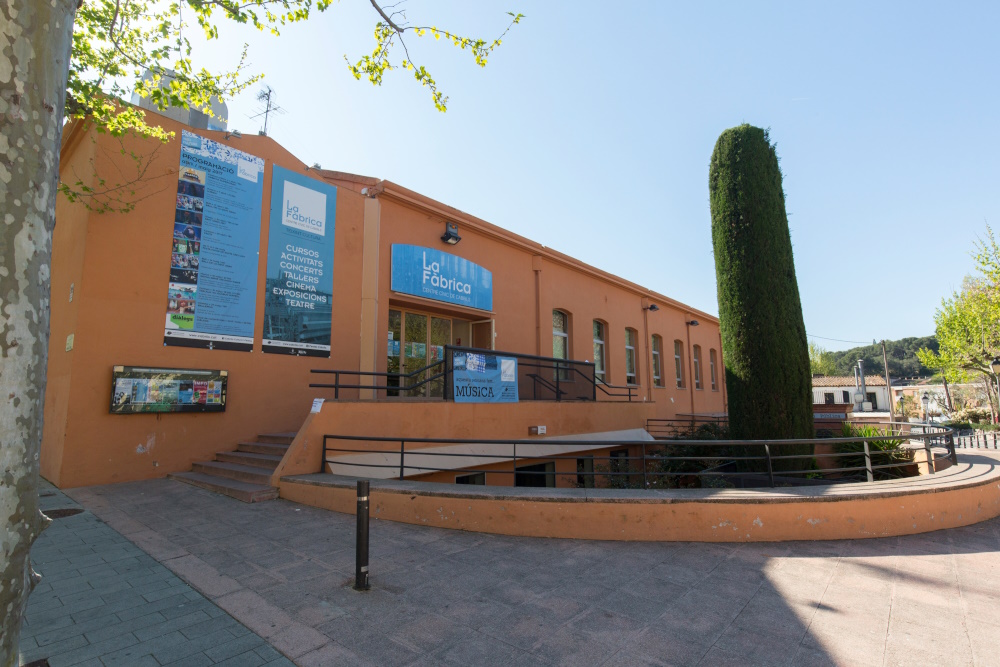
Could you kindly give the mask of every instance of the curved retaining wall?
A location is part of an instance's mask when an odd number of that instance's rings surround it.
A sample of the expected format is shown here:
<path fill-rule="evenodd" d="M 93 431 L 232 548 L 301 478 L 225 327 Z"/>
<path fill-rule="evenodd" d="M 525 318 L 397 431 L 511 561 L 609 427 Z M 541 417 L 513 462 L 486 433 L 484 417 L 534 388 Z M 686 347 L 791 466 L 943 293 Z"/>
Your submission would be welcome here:
<path fill-rule="evenodd" d="M 458 487 L 446 484 L 380 480 L 371 481 L 371 511 L 374 518 L 422 525 L 508 535 L 606 540 L 735 542 L 874 538 L 919 533 L 977 523 L 1000 515 L 1000 456 L 962 455 L 959 464 L 934 475 L 867 484 L 760 490 L 669 490 L 539 489 L 492 487 Z M 356 506 L 356 478 L 317 474 L 283 477 L 280 481 L 281 498 L 339 512 L 354 513 Z"/>

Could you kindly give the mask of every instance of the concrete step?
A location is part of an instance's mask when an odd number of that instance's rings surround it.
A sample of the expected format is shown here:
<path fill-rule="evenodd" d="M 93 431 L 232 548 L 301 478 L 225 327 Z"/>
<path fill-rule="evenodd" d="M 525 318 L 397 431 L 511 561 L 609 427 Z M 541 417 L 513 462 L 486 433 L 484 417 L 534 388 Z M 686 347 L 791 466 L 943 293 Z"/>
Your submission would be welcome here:
<path fill-rule="evenodd" d="M 270 486 L 271 472 L 259 467 L 216 461 L 208 461 L 206 462 L 195 462 L 192 467 L 192 472 L 218 476 L 258 485 Z"/>
<path fill-rule="evenodd" d="M 290 445 L 297 434 L 294 432 L 285 432 L 283 433 L 270 433 L 258 434 L 257 441 L 263 443 L 285 444 Z"/>
<path fill-rule="evenodd" d="M 242 452 L 262 454 L 277 456 L 284 456 L 290 446 L 286 444 L 255 442 L 242 442 L 238 444 L 237 451 Z"/>
<path fill-rule="evenodd" d="M 240 464 L 241 465 L 258 467 L 269 470 L 275 470 L 282 459 L 282 455 L 276 455 L 236 451 L 237 452 L 219 452 L 216 456 L 217 461 Z"/>
<path fill-rule="evenodd" d="M 244 502 L 257 502 L 278 499 L 278 489 L 270 486 L 246 483 L 234 479 L 230 479 L 194 472 L 170 473 L 167 478 L 182 482 L 214 492 L 226 495 Z"/>

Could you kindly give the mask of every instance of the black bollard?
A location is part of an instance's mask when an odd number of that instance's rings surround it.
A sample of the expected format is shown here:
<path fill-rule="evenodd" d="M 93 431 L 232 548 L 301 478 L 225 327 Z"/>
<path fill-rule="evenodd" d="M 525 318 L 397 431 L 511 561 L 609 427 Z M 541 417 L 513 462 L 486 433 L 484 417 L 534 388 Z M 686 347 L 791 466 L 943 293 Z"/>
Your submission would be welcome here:
<path fill-rule="evenodd" d="M 356 546 L 356 578 L 354 589 L 360 591 L 370 590 L 369 577 L 369 480 L 357 480 L 357 523 Z"/>

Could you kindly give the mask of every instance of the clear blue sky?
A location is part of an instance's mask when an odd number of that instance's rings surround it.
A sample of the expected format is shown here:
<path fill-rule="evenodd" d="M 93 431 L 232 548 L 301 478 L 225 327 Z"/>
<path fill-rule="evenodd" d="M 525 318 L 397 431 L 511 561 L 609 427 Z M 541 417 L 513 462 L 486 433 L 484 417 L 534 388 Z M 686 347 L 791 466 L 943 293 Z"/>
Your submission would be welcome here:
<path fill-rule="evenodd" d="M 223 25 L 224 40 L 196 50 L 202 62 L 214 70 L 233 66 L 243 43 L 250 42 L 251 70 L 264 72 L 286 114 L 276 118 L 269 134 L 308 164 L 388 179 L 713 314 L 717 308 L 707 183 L 709 156 L 720 132 L 743 122 L 770 128 L 780 157 L 805 322 L 809 335 L 860 342 L 933 334 L 933 311 L 973 268 L 969 252 L 987 223 L 1000 227 L 1000 80 L 996 48 L 1000 2 L 706 3 L 410 0 L 406 5 L 409 21 L 491 38 L 506 26 L 508 9 L 526 14 L 484 70 L 444 40 L 409 38 L 413 59 L 427 66 L 451 101 L 446 115 L 435 111 L 428 92 L 401 70 L 388 74 L 381 89 L 353 79 L 343 61 L 371 51 L 376 15 L 367 0 L 342 0 L 308 23 L 287 27 L 279 39 Z M 253 89 L 230 103 L 230 127 L 255 132 Z M 852 343 L 814 339 L 828 349 L 847 349 Z"/>

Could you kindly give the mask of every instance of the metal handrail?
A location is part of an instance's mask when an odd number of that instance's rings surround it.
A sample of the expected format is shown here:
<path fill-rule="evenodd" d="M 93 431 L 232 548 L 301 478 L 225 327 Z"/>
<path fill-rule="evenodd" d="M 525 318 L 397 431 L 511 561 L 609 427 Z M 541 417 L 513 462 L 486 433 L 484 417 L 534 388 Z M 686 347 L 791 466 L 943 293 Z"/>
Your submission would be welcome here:
<path fill-rule="evenodd" d="M 381 436 L 323 435 L 322 472 L 326 472 L 326 466 L 342 465 L 366 468 L 386 468 L 399 469 L 398 479 L 404 479 L 407 469 L 421 474 L 432 472 L 488 472 L 492 474 L 571 476 L 575 473 L 518 470 L 518 461 L 555 461 L 580 459 L 580 453 L 548 454 L 517 454 L 517 446 L 579 446 L 590 448 L 637 447 L 641 456 L 602 456 L 609 464 L 609 470 L 576 472 L 577 477 L 601 477 L 642 476 L 643 488 L 650 488 L 649 478 L 678 477 L 744 477 L 765 474 L 765 471 L 730 472 L 709 468 L 698 471 L 676 471 L 650 470 L 648 464 L 669 461 L 726 461 L 722 466 L 741 461 L 765 462 L 770 487 L 776 486 L 775 478 L 798 475 L 864 472 L 869 482 L 874 481 L 874 471 L 906 467 L 915 464 L 912 460 L 884 463 L 873 462 L 873 458 L 879 455 L 893 456 L 896 451 L 871 449 L 868 443 L 889 440 L 923 440 L 930 474 L 936 473 L 937 462 L 943 458 L 934 451 L 934 446 L 944 446 L 948 458 L 957 464 L 952 428 L 916 424 L 925 430 L 919 434 L 885 434 L 877 436 L 775 440 L 709 440 L 632 441 L 486 439 L 426 438 L 402 438 Z M 476 470 L 472 468 L 443 468 L 405 463 L 406 443 L 449 445 L 457 444 L 506 445 L 511 447 L 511 452 L 472 453 L 429 451 L 425 446 L 409 452 L 427 457 L 444 456 L 452 458 L 488 459 L 490 464 L 510 458 L 511 468 L 500 470 Z M 836 452 L 817 454 L 773 454 L 770 448 L 808 444 L 860 443 L 864 445 L 864 465 L 823 469 L 806 468 L 775 471 L 774 462 L 779 461 L 834 459 L 859 456 L 863 452 Z M 727 451 L 715 456 L 710 453 L 693 456 L 665 455 L 647 451 L 651 446 L 666 449 L 681 447 L 721 448 L 726 447 L 763 448 L 763 455 L 736 455 Z M 400 454 L 399 463 L 370 463 L 328 460 L 329 451 L 344 454 Z M 386 443 L 399 443 L 399 449 L 368 449 L 329 447 L 328 440 L 339 440 Z M 621 470 L 623 464 L 630 466 L 632 461 L 641 462 L 639 470 Z M 838 478 L 822 480 L 828 483 L 845 483 L 853 480 Z M 902 426 L 911 424 L 891 422 L 885 426 Z"/>
<path fill-rule="evenodd" d="M 537 368 L 556 372 L 556 381 L 554 385 L 537 374 L 526 373 L 524 377 L 531 378 L 534 386 L 540 385 L 555 394 L 557 401 L 564 400 L 563 396 L 572 396 L 572 392 L 562 390 L 559 384 L 573 382 L 573 380 L 561 380 L 560 375 L 565 372 L 573 371 L 573 377 L 581 377 L 593 385 L 595 381 L 579 368 L 583 366 L 594 367 L 593 362 L 544 357 L 536 355 L 482 349 L 461 346 L 445 345 L 444 358 L 409 373 L 331 369 L 311 369 L 310 373 L 334 375 L 334 383 L 310 383 L 309 388 L 334 389 L 334 398 L 339 399 L 340 389 L 352 389 L 382 391 L 412 391 L 444 376 L 446 385 L 443 399 L 449 398 L 448 383 L 447 379 L 451 372 L 450 361 L 456 353 L 472 353 L 514 357 L 518 359 L 520 368 Z M 341 382 L 342 376 L 373 378 L 384 378 L 409 379 L 423 374 L 441 365 L 442 371 L 413 385 L 392 385 L 374 382 L 367 384 L 354 383 L 346 384 Z M 590 400 L 596 400 L 596 389 L 592 389 Z M 631 401 L 631 390 L 627 395 Z M 580 400 L 588 400 L 581 396 Z"/>
<path fill-rule="evenodd" d="M 341 384 L 340 379 L 341 375 L 352 375 L 362 377 L 411 378 L 445 363 L 443 359 L 409 373 L 394 373 L 370 371 L 351 371 L 343 370 L 311 369 L 309 373 L 322 374 L 335 374 L 334 384 L 322 383 L 310 383 L 309 388 L 333 388 L 335 392 L 335 399 L 339 399 L 339 389 L 361 389 L 378 390 L 382 389 L 391 390 L 410 391 L 418 388 L 436 379 L 447 376 L 446 371 L 436 374 L 421 381 L 414 385 L 371 385 L 349 384 Z"/>

